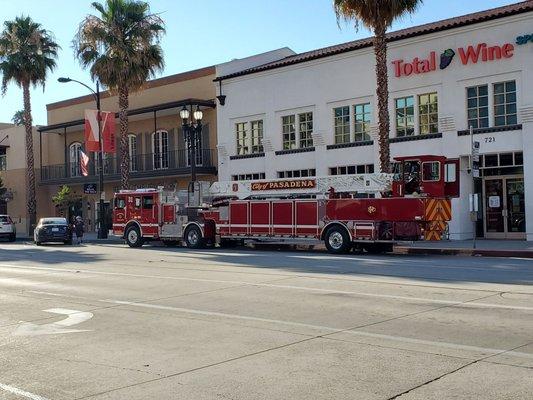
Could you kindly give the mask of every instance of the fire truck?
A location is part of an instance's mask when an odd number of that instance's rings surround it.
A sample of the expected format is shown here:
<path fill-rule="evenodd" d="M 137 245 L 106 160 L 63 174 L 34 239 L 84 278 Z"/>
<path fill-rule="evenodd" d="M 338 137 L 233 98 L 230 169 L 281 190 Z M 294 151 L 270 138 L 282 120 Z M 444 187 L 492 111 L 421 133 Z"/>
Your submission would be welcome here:
<path fill-rule="evenodd" d="M 113 225 L 114 234 L 123 236 L 129 246 L 138 247 L 151 240 L 160 240 L 167 245 L 175 245 L 183 241 L 187 247 L 196 249 L 217 244 L 226 248 L 247 242 L 299 244 L 324 243 L 330 253 L 345 253 L 352 249 L 376 253 L 391 251 L 394 243 L 400 241 L 440 240 L 446 235 L 448 222 L 451 218 L 451 198 L 459 196 L 459 160 L 431 155 L 420 156 L 395 158 L 393 173 L 357 174 L 320 177 L 247 181 L 218 182 L 208 185 L 198 185 L 196 201 L 191 199 L 187 192 L 166 191 L 161 188 L 121 191 L 114 196 Z"/>

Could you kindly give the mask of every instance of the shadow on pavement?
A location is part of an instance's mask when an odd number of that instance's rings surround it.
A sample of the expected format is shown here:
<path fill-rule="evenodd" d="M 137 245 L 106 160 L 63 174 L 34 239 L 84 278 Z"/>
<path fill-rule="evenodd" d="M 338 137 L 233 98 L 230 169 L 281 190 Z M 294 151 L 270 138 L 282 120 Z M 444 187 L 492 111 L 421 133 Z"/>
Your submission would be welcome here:
<path fill-rule="evenodd" d="M 21 261 L 30 261 L 53 265 L 57 265 L 67 263 L 91 263 L 100 261 L 103 258 L 97 254 L 92 253 L 71 251 L 77 247 L 84 248 L 84 245 L 80 245 L 46 244 L 42 246 L 37 246 L 32 244 L 28 244 L 21 246 L 21 242 L 15 243 L 0 243 L 0 262 Z"/>
<path fill-rule="evenodd" d="M 174 256 L 178 266 L 180 257 L 195 257 L 200 256 L 212 260 L 215 265 L 219 263 L 236 267 L 269 268 L 280 269 L 298 273 L 312 273 L 341 274 L 347 276 L 375 275 L 407 278 L 433 282 L 443 281 L 520 284 L 533 284 L 533 261 L 529 259 L 494 258 L 486 257 L 440 256 L 393 254 L 376 255 L 351 253 L 344 255 L 334 255 L 324 252 L 316 251 L 267 250 L 243 248 L 229 249 L 216 248 L 197 250 L 178 247 L 165 247 L 155 244 L 142 247 L 144 251 L 165 253 L 165 256 Z"/>

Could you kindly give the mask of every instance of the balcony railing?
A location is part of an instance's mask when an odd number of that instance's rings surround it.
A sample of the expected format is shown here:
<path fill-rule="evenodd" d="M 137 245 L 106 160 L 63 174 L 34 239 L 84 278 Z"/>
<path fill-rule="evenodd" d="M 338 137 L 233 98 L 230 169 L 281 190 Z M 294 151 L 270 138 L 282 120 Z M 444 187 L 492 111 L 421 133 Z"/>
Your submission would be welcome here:
<path fill-rule="evenodd" d="M 142 154 L 134 156 L 130 159 L 130 177 L 142 177 L 189 174 L 190 170 L 189 154 L 187 150 L 176 150 L 160 153 L 156 153 Z M 50 182 L 70 182 L 92 180 L 97 179 L 99 172 L 97 160 L 91 159 L 88 168 L 88 177 L 82 175 L 79 163 L 71 163 L 43 166 L 41 172 L 41 180 L 43 183 Z M 202 149 L 196 155 L 196 166 L 199 173 L 214 173 L 216 166 L 214 158 L 214 150 L 210 149 Z M 108 179 L 119 179 L 120 175 L 120 155 L 104 157 L 104 176 Z"/>

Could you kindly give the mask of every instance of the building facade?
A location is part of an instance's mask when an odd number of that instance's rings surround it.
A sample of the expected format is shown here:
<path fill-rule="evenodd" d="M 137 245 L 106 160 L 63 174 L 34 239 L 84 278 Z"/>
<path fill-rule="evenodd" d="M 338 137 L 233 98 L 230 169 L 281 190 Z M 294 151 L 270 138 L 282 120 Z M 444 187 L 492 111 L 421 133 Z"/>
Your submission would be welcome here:
<path fill-rule="evenodd" d="M 213 81 L 215 77 L 215 67 L 208 67 L 149 81 L 142 91 L 130 95 L 128 146 L 130 158 L 130 188 L 164 187 L 169 190 L 186 189 L 191 177 L 191 163 L 189 159 L 189 139 L 183 133 L 179 112 L 184 106 L 194 111 L 199 108 L 203 111 L 202 134 L 195 138 L 197 180 L 212 181 L 217 179 L 215 88 Z M 96 230 L 98 194 L 98 154 L 87 152 L 90 158 L 88 176 L 83 176 L 80 165 L 80 150 L 85 152 L 84 125 L 84 110 L 95 109 L 95 98 L 90 95 L 47 105 L 48 125 L 38 128 L 39 134 L 35 146 L 43 161 L 39 166 L 40 192 L 47 201 L 43 201 L 38 217 L 62 214 L 70 218 L 76 215 L 83 216 L 89 231 Z M 120 155 L 119 151 L 120 127 L 117 113 L 116 118 L 116 154 L 106 154 L 104 160 L 104 189 L 106 225 L 111 226 L 111 201 L 115 192 L 120 191 Z M 64 184 L 72 190 L 74 200 L 67 210 L 59 210 L 50 200 Z M 105 91 L 102 95 L 102 111 L 118 112 L 118 98 Z"/>
<path fill-rule="evenodd" d="M 449 229 L 451 239 L 471 239 L 475 228 L 478 237 L 495 238 L 533 239 L 533 41 L 533 2 L 525 2 L 390 33 L 388 39 L 390 142 L 392 157 L 428 154 L 436 154 L 461 160 L 461 197 L 453 200 L 453 217 Z M 233 180 L 334 175 L 378 171 L 376 78 L 374 70 L 375 60 L 370 38 L 305 53 L 285 56 L 262 65 L 231 73 L 218 72 L 217 82 L 226 98 L 226 105 L 217 109 L 219 180 Z M 471 139 L 470 126 L 473 130 L 473 140 L 480 143 L 480 177 L 474 179 L 470 170 Z M 479 195 L 479 222 L 471 223 L 469 200 L 471 192 Z"/>
<path fill-rule="evenodd" d="M 0 198 L 0 214 L 9 214 L 15 223 L 17 230 L 17 236 L 27 236 L 29 229 L 29 217 L 27 211 L 27 182 L 26 169 L 27 171 L 26 158 L 25 127 L 11 124 L 0 124 L 0 178 L 2 181 L 5 192 Z M 38 189 L 36 194 L 38 204 L 42 204 L 46 200 Z M 34 147 L 38 142 L 39 136 L 37 130 L 34 128 L 33 137 Z M 40 165 L 39 153 L 34 151 L 34 160 L 37 167 Z M 36 167 L 36 182 L 37 188 L 39 187 L 40 177 L 39 171 Z"/>

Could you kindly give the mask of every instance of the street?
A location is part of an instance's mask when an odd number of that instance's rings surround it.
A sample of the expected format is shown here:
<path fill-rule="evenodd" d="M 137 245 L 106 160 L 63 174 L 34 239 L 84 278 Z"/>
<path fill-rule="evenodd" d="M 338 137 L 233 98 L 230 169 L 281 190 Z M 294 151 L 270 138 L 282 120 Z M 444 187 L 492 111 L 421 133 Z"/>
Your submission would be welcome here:
<path fill-rule="evenodd" d="M 333 256 L 322 252 L 208 249 L 196 251 L 155 246 L 132 249 L 122 245 L 40 246 L 21 243 L 0 243 L 0 399 L 62 400 L 67 399 L 269 399 L 533 399 L 533 261 L 525 259 L 408 255 L 363 255 Z"/>

